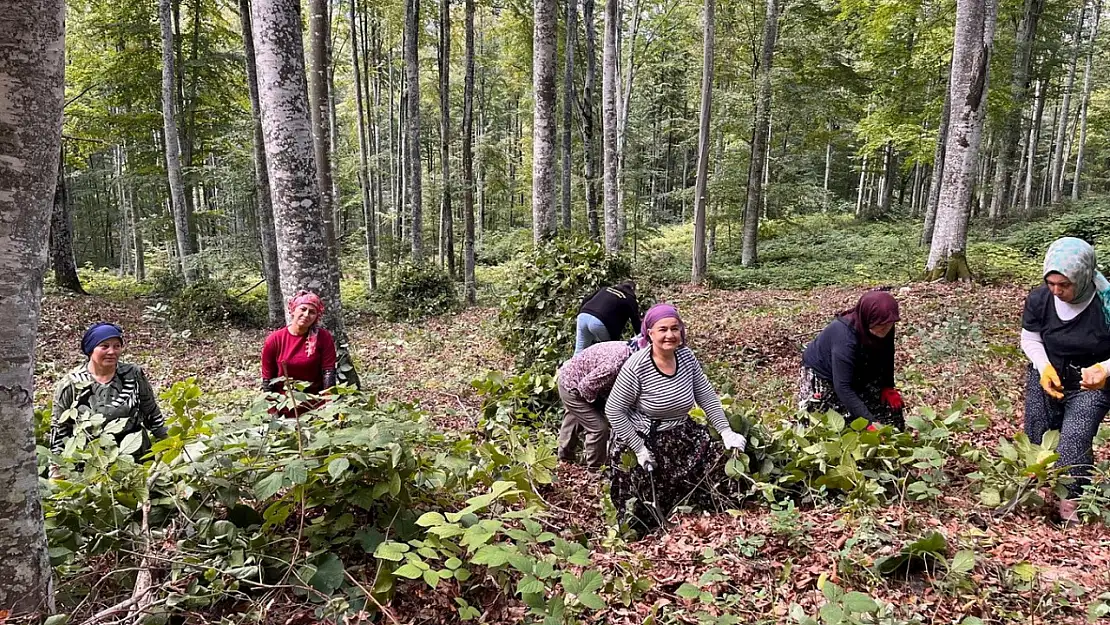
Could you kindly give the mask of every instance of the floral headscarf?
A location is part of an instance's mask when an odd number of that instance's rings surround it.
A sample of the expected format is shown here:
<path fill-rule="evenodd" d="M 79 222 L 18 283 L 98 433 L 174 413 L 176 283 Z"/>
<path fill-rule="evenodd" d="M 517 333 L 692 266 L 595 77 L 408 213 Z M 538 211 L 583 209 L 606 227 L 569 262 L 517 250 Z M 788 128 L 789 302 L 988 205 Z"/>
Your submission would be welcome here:
<path fill-rule="evenodd" d="M 1064 237 L 1053 242 L 1046 253 L 1043 266 L 1043 277 L 1047 278 L 1050 273 L 1058 273 L 1069 279 L 1076 287 L 1075 302 L 1083 302 L 1095 292 L 1101 301 L 1104 316 L 1110 324 L 1110 283 L 1098 269 L 1095 249 L 1084 240 L 1073 237 Z"/>

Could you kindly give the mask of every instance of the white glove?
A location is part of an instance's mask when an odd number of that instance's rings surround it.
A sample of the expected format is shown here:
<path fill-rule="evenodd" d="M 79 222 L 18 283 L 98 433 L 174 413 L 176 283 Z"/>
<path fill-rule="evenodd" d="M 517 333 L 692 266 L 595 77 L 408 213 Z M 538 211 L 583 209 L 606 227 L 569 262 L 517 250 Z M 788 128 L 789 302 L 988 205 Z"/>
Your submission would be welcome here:
<path fill-rule="evenodd" d="M 652 472 L 655 467 L 654 457 L 650 450 L 645 446 L 640 451 L 636 452 L 636 457 L 639 465 L 647 471 Z"/>
<path fill-rule="evenodd" d="M 741 452 L 745 451 L 747 442 L 745 437 L 742 435 L 737 433 L 730 429 L 726 429 L 720 433 L 726 449 L 735 449 Z"/>

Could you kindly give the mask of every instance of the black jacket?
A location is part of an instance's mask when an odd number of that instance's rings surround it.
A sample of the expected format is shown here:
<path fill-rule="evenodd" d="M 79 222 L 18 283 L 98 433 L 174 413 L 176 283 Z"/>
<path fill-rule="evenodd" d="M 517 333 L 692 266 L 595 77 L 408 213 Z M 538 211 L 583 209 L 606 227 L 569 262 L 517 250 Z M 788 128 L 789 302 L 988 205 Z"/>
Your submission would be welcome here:
<path fill-rule="evenodd" d="M 838 317 L 828 326 L 807 346 L 803 355 L 803 364 L 811 369 L 819 376 L 832 382 L 835 394 L 854 417 L 871 418 L 871 413 L 857 393 L 870 383 L 876 383 L 880 388 L 894 387 L 894 329 L 869 349 L 861 345 L 856 329 Z"/>
<path fill-rule="evenodd" d="M 634 292 L 624 285 L 618 285 L 601 289 L 584 301 L 578 313 L 587 313 L 600 319 L 608 331 L 611 340 L 619 340 L 621 336 L 626 323 L 632 322 L 633 334 L 638 332 L 641 321 L 638 306 Z"/>

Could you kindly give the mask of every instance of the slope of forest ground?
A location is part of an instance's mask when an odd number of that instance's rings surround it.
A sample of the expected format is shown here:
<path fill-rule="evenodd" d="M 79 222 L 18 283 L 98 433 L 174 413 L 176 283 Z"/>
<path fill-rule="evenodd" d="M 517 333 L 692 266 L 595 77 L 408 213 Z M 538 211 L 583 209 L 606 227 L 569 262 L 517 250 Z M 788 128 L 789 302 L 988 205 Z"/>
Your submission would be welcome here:
<path fill-rule="evenodd" d="M 530 528 L 510 511 L 539 504 L 543 530 L 590 547 L 588 562 L 533 550 L 557 568 L 547 578 L 531 563 L 526 574 L 489 563 L 479 584 L 461 579 L 397 579 L 383 619 L 360 592 L 378 586 L 382 557 L 336 547 L 352 583 L 341 585 L 349 603 L 346 621 L 518 623 L 527 618 L 545 622 L 664 623 L 1081 623 L 1110 613 L 1110 532 L 1102 521 L 1061 529 L 1037 497 L 1056 480 L 1026 456 L 1040 453 L 1010 442 L 1021 429 L 1025 363 L 1017 345 L 1021 304 L 1029 279 L 1014 278 L 991 285 L 918 284 L 896 277 L 891 282 L 902 304 L 897 375 L 912 414 L 920 418 L 911 441 L 890 436 L 866 446 L 861 489 L 881 483 L 877 498 L 857 489 L 847 498 L 817 485 L 844 464 L 826 446 L 844 443 L 840 423 L 831 439 L 810 431 L 814 448 L 794 451 L 807 457 L 816 480 L 806 480 L 803 495 L 769 502 L 755 494 L 741 509 L 710 514 L 679 513 L 672 528 L 636 541 L 613 528 L 602 478 L 540 452 L 519 456 L 538 499 L 507 507 L 489 521 Z M 690 341 L 716 387 L 733 398 L 729 409 L 783 436 L 783 423 L 794 419 L 793 400 L 801 347 L 838 311 L 850 307 L 862 290 L 856 286 L 828 286 L 809 289 L 656 287 L 655 296 L 677 303 L 690 328 Z M 76 346 L 85 325 L 101 318 L 120 322 L 128 333 L 128 359 L 143 365 L 159 390 L 194 374 L 204 392 L 199 401 L 222 423 L 260 422 L 250 407 L 257 399 L 257 359 L 265 330 L 174 330 L 152 299 L 97 295 L 78 297 L 50 294 L 44 302 L 37 366 L 38 407 L 48 405 L 49 390 L 63 371 L 79 363 Z M 496 309 L 482 306 L 416 323 L 390 323 L 368 315 L 348 327 L 364 384 L 383 403 L 416 404 L 449 439 L 490 428 L 471 382 L 490 370 L 511 373 L 513 358 L 498 345 Z M 334 603 L 271 585 L 263 607 L 258 593 L 184 611 L 193 622 L 310 623 L 345 618 L 323 608 Z M 62 590 L 76 618 L 117 600 L 128 584 L 126 556 L 102 554 L 62 566 Z M 1110 431 L 1104 428 L 1096 449 L 1105 488 L 1086 500 L 1088 516 L 1110 518 L 1110 487 L 1106 481 Z M 1002 262 L 985 259 L 983 265 L 1036 275 L 1038 262 L 1012 244 L 991 243 Z M 161 571 L 165 591 L 197 594 L 189 574 Z M 417 512 L 454 511 L 466 504 L 440 495 L 438 500 L 420 499 Z M 1014 506 L 985 505 L 983 492 L 992 487 Z M 286 536 L 300 535 L 292 521 L 268 529 Z M 839 272 L 857 273 L 862 265 L 841 256 Z M 839 246 L 857 235 L 849 231 L 826 233 Z M 115 583 L 90 586 L 86 576 L 98 572 Z M 830 251 L 796 246 L 799 256 L 818 257 Z M 913 463 L 913 477 L 883 477 Z M 785 271 L 790 262 L 769 260 L 766 271 Z M 538 589 L 549 598 L 540 609 L 529 596 Z M 892 465 L 867 464 L 883 453 L 895 458 Z M 554 438 L 545 433 L 528 444 L 551 446 Z M 164 556 L 169 562 L 177 549 L 167 535 Z M 428 535 L 419 551 L 441 549 Z M 601 574 L 595 588 L 585 582 L 593 570 Z M 462 495 L 486 492 L 480 481 Z M 891 242 L 861 240 L 881 250 Z M 567 597 L 557 610 L 551 603 L 557 594 Z"/>

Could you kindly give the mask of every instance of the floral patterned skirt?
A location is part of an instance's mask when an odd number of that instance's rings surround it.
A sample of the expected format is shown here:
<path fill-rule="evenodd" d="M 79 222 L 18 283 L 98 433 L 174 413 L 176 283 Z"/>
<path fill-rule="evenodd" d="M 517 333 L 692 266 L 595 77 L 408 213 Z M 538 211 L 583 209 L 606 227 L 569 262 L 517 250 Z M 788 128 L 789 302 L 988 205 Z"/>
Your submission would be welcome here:
<path fill-rule="evenodd" d="M 655 458 L 655 469 L 650 473 L 638 465 L 631 449 L 615 438 L 611 443 L 609 463 L 611 476 L 610 497 L 621 520 L 642 534 L 663 526 L 676 507 L 687 506 L 708 511 L 718 511 L 737 506 L 739 484 L 725 475 L 724 469 L 727 459 L 722 442 L 712 439 L 708 427 L 688 418 L 660 426 L 658 421 L 652 422 L 650 429 L 643 434 L 646 445 Z"/>
<path fill-rule="evenodd" d="M 803 366 L 800 373 L 798 399 L 799 408 L 808 412 L 826 412 L 833 410 L 850 420 L 850 413 L 847 408 L 837 397 L 831 380 L 825 379 L 809 368 Z M 855 391 L 879 424 L 891 425 L 899 429 L 904 429 L 903 409 L 893 409 L 881 401 L 881 387 L 875 382 L 870 382 L 863 387 Z"/>

